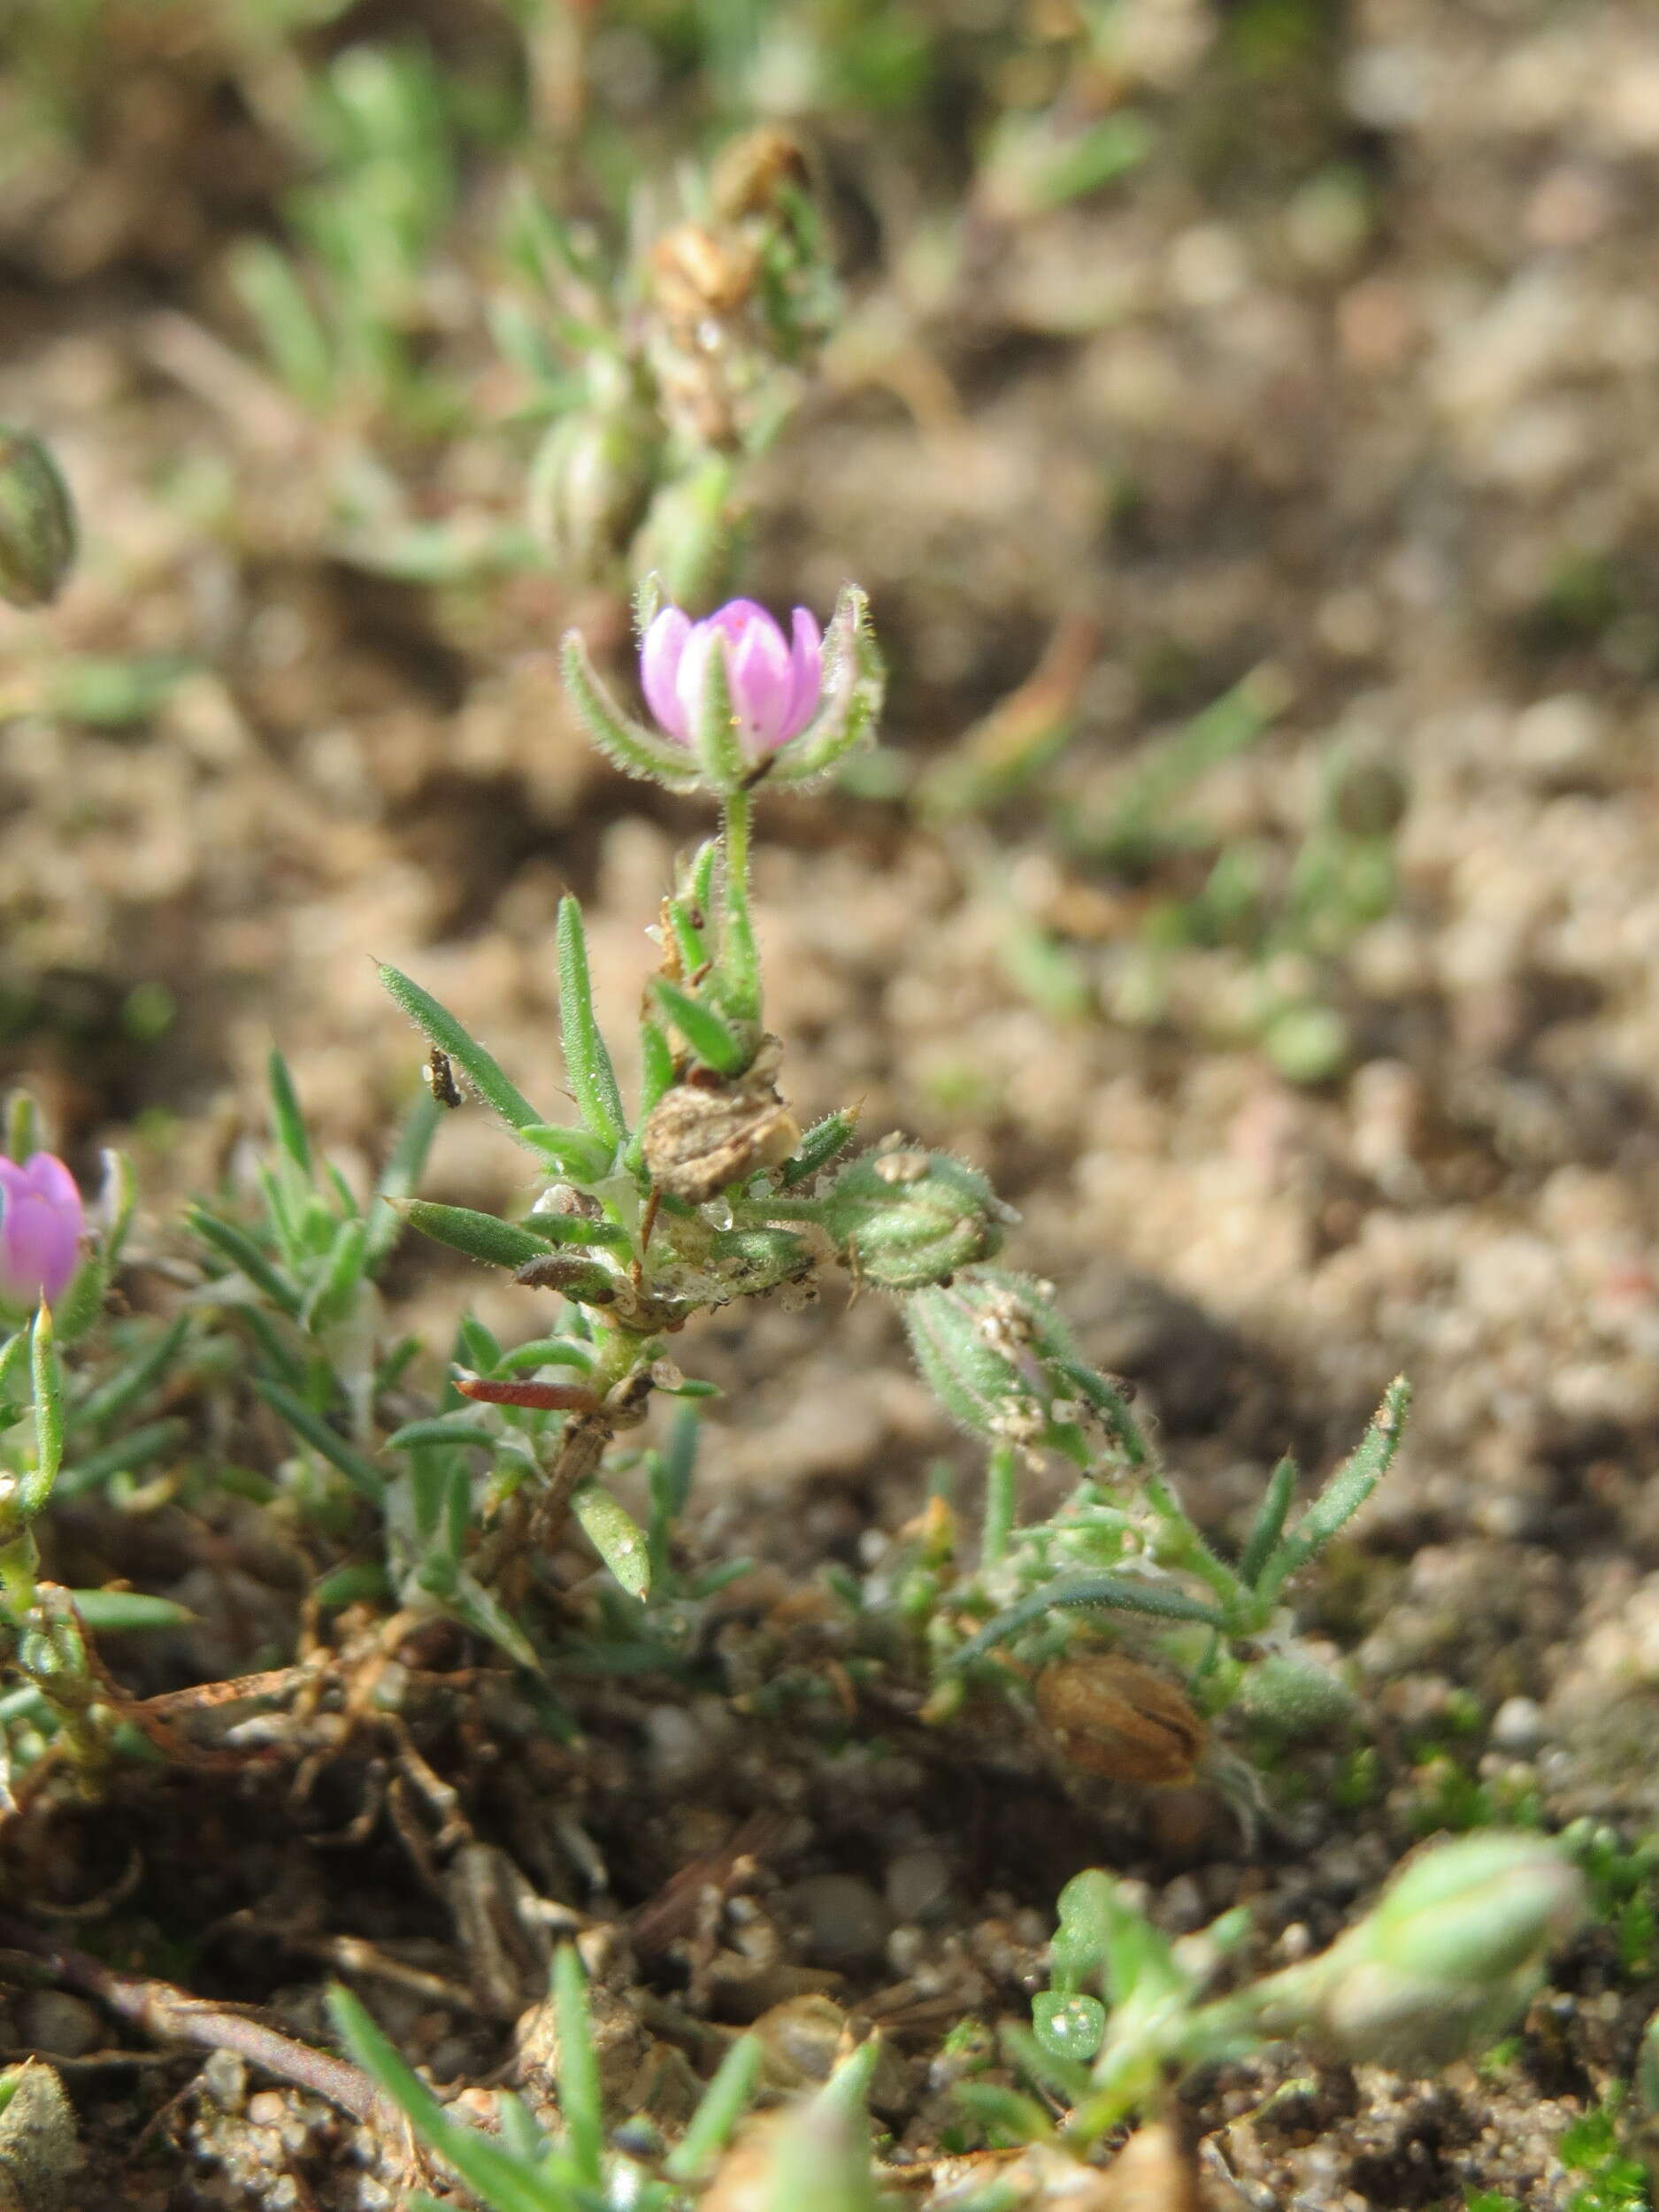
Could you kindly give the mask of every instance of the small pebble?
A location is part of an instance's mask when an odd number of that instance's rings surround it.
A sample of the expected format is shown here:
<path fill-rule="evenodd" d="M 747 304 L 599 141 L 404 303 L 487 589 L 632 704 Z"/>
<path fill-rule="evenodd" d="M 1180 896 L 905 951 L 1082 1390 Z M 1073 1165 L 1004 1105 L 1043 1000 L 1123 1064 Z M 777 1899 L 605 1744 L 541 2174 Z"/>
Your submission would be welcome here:
<path fill-rule="evenodd" d="M 1499 1707 L 1492 1722 L 1491 1739 L 1494 1745 L 1507 1751 L 1522 1752 L 1536 1749 L 1541 1737 L 1541 1711 L 1536 1701 L 1522 1695 L 1515 1695 L 1506 1699 Z"/>

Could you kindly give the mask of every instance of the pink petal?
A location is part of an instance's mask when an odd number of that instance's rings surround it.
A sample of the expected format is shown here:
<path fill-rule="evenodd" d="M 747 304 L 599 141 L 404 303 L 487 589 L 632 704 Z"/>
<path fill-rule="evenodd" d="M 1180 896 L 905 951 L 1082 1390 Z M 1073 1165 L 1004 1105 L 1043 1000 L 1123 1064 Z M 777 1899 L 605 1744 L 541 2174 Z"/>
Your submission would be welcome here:
<path fill-rule="evenodd" d="M 730 674 L 733 710 L 740 723 L 761 751 L 770 750 L 787 734 L 787 723 L 792 696 L 794 678 L 789 654 L 776 624 L 767 616 L 751 622 L 743 635 L 729 648 Z"/>
<path fill-rule="evenodd" d="M 42 1151 L 33 1154 L 25 1164 L 25 1173 L 37 1193 L 50 1203 L 73 1217 L 79 1225 L 83 1217 L 83 1208 L 78 1185 L 65 1164 L 55 1156 Z"/>
<path fill-rule="evenodd" d="M 794 611 L 791 661 L 791 691 L 780 742 L 787 741 L 805 727 L 818 708 L 822 690 L 822 635 L 817 620 L 808 610 L 798 607 Z"/>
<path fill-rule="evenodd" d="M 698 722 L 710 652 L 724 643 L 722 633 L 711 619 L 691 625 L 675 672 L 677 733 L 689 741 Z"/>
<path fill-rule="evenodd" d="M 710 623 L 718 626 L 735 643 L 757 623 L 777 628 L 768 611 L 753 600 L 739 597 L 726 603 L 707 618 Z"/>
<path fill-rule="evenodd" d="M 641 654 L 641 683 L 644 696 L 655 718 L 667 733 L 682 743 L 687 741 L 688 726 L 681 703 L 684 695 L 678 681 L 687 643 L 694 629 L 689 618 L 679 607 L 667 606 L 657 615 L 647 630 Z"/>

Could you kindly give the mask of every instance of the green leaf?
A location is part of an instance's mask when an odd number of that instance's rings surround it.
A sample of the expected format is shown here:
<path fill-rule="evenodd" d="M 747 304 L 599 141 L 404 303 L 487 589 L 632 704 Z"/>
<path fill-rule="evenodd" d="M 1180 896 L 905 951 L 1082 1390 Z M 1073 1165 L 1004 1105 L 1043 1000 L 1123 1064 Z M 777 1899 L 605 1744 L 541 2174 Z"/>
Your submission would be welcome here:
<path fill-rule="evenodd" d="M 552 1248 L 551 1239 L 471 1209 L 411 1199 L 401 1209 L 407 1222 L 422 1233 L 478 1261 L 517 1271 L 529 1261 L 545 1256 Z"/>
<path fill-rule="evenodd" d="M 856 1135 L 858 1118 L 856 1110 L 837 1110 L 807 1129 L 795 1154 L 784 1164 L 780 1172 L 781 1187 L 793 1188 L 818 1173 L 841 1153 Z"/>
<path fill-rule="evenodd" d="M 1222 1631 L 1228 1625 L 1222 1613 L 1172 1586 L 1103 1574 L 1056 1581 L 1033 1592 L 997 1615 L 947 1660 L 947 1667 L 954 1670 L 979 1658 L 1032 1621 L 1056 1607 L 1101 1605 L 1158 1617 L 1194 1622 Z"/>
<path fill-rule="evenodd" d="M 1294 1496 L 1298 1473 L 1295 1461 L 1286 1455 L 1274 1466 L 1240 1557 L 1238 1571 L 1241 1582 L 1253 1588 L 1267 1562 L 1278 1547 Z"/>
<path fill-rule="evenodd" d="M 584 928 L 579 903 L 567 895 L 560 901 L 556 932 L 561 1034 L 566 1072 L 572 1094 L 588 1129 L 614 1152 L 626 1141 L 626 1126 L 615 1072 L 595 1015 Z"/>
<path fill-rule="evenodd" d="M 495 1431 L 475 1415 L 426 1417 L 404 1424 L 385 1440 L 388 1449 L 407 1449 L 419 1447 L 462 1446 L 494 1449 L 498 1440 Z"/>
<path fill-rule="evenodd" d="M 698 1059 L 724 1077 L 734 1077 L 741 1072 L 753 1056 L 752 1046 L 707 1004 L 695 999 L 665 977 L 653 976 L 649 985 L 654 998 Z"/>
<path fill-rule="evenodd" d="M 424 1087 L 416 1094 L 376 1185 L 376 1202 L 371 1206 L 367 1263 L 372 1274 L 389 1254 L 402 1234 L 403 1222 L 395 1202 L 411 1196 L 419 1185 L 443 1110 Z"/>
<path fill-rule="evenodd" d="M 98 1427 L 142 1398 L 166 1374 L 182 1348 L 189 1325 L 188 1316 L 181 1314 L 131 1361 L 111 1374 L 72 1409 L 75 1427 Z"/>
<path fill-rule="evenodd" d="M 760 2039 L 752 2032 L 739 2038 L 726 2052 L 680 2139 L 664 2159 L 663 2171 L 670 2180 L 690 2183 L 701 2180 L 726 2147 L 740 2118 L 751 2102 L 758 2085 L 765 2052 Z"/>
<path fill-rule="evenodd" d="M 545 1119 L 512 1084 L 496 1062 L 438 1001 L 395 967 L 381 963 L 378 969 L 383 985 L 400 1008 L 466 1078 L 480 1095 L 520 1138 L 527 1128 L 546 1126 Z"/>
<path fill-rule="evenodd" d="M 1409 1402 L 1409 1386 L 1402 1376 L 1391 1382 L 1360 1446 L 1334 1473 L 1286 1536 L 1278 1543 L 1256 1582 L 1256 1594 L 1264 1601 L 1270 1601 L 1358 1511 L 1391 1466 L 1402 1440 Z"/>
<path fill-rule="evenodd" d="M 341 1222 L 326 1261 L 302 1307 L 301 1325 L 313 1334 L 343 1317 L 366 1272 L 369 1237 L 368 1224 L 357 1217 Z"/>
<path fill-rule="evenodd" d="M 384 1490 L 384 1477 L 374 1463 L 281 1384 L 266 1379 L 256 1379 L 255 1386 L 260 1396 L 301 1439 L 331 1463 L 365 1496 L 378 1502 Z"/>
<path fill-rule="evenodd" d="M 604 2126 L 599 2066 L 592 2036 L 586 1978 L 573 1946 L 562 1943 L 554 1956 L 552 1989 L 558 2047 L 557 2078 L 559 2109 L 564 2121 L 570 2155 L 579 2181 L 596 2189 L 603 2184 Z"/>
<path fill-rule="evenodd" d="M 128 1428 L 96 1451 L 72 1455 L 58 1477 L 58 1488 L 63 1498 L 75 1498 L 97 1489 L 119 1474 L 134 1474 L 180 1447 L 189 1434 L 189 1423 L 176 1416 Z"/>
<path fill-rule="evenodd" d="M 632 1597 L 643 1601 L 649 1591 L 650 1580 L 650 1555 L 647 1539 L 635 1522 L 611 1494 L 591 1480 L 579 1486 L 571 1501 L 572 1512 L 598 1555 L 621 1588 Z"/>
<path fill-rule="evenodd" d="M 282 1312 L 297 1320 L 303 1303 L 302 1293 L 279 1272 L 272 1262 L 245 1232 L 196 1206 L 188 1209 L 186 1218 L 190 1227 L 261 1291 Z"/>
<path fill-rule="evenodd" d="M 546 2182 L 526 2172 L 520 2162 L 481 2133 L 453 2120 L 397 2053 L 362 2005 L 343 1987 L 336 1984 L 328 1991 L 327 2004 L 335 2026 L 350 2055 L 408 2118 L 423 2141 L 434 2149 L 495 2212 L 559 2212 Z"/>
<path fill-rule="evenodd" d="M 71 1591 L 70 1595 L 84 1625 L 95 1633 L 116 1633 L 143 1630 L 165 1629 L 186 1625 L 197 1617 L 188 1607 L 160 1597 L 132 1591 L 93 1589 Z"/>
<path fill-rule="evenodd" d="M 275 1129 L 280 1145 L 299 1172 L 309 1180 L 313 1169 L 309 1138 L 289 1069 L 281 1053 L 273 1047 L 268 1056 L 268 1075 Z"/>
<path fill-rule="evenodd" d="M 600 1181 L 611 1172 L 615 1148 L 586 1130 L 540 1124 L 520 1132 L 523 1141 L 538 1151 L 558 1174 L 578 1183 L 588 1184 Z"/>
<path fill-rule="evenodd" d="M 563 1365 L 585 1374 L 592 1372 L 595 1361 L 589 1347 L 559 1336 L 534 1340 L 513 1348 L 496 1361 L 492 1371 L 499 1376 L 511 1376 L 532 1372 L 544 1365 Z"/>
<path fill-rule="evenodd" d="M 717 634 L 704 660 L 701 695 L 696 704 L 690 733 L 691 746 L 706 787 L 725 796 L 741 791 L 753 767 L 743 751 L 731 699 L 728 641 L 723 634 Z"/>

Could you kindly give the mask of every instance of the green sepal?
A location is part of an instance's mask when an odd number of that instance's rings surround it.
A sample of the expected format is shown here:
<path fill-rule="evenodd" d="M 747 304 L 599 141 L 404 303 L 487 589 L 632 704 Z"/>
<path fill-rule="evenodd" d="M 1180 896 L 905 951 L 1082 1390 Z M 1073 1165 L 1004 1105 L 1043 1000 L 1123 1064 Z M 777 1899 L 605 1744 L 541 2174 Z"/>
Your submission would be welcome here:
<path fill-rule="evenodd" d="M 825 772 L 852 750 L 873 739 L 885 694 L 885 668 L 869 626 L 867 597 L 856 586 L 844 585 L 823 642 L 825 679 L 821 706 L 805 729 L 772 756 L 768 775 L 772 782 L 800 783 Z"/>
<path fill-rule="evenodd" d="M 24 1522 L 34 1518 L 45 1507 L 63 1460 L 64 1433 L 63 1368 L 55 1348 L 51 1314 L 43 1301 L 36 1313 L 31 1329 L 31 1364 L 35 1451 L 34 1466 L 24 1472 L 16 1487 L 17 1508 Z"/>
<path fill-rule="evenodd" d="M 690 732 L 691 749 L 698 763 L 703 787 L 722 796 L 740 792 L 754 772 L 755 764 L 745 756 L 733 708 L 730 687 L 729 645 L 724 633 L 717 631 L 710 641 L 702 675 L 702 685 Z"/>
<path fill-rule="evenodd" d="M 566 634 L 561 647 L 561 670 L 567 695 L 583 728 L 598 750 L 624 773 L 683 794 L 696 790 L 701 781 L 697 765 L 685 748 L 626 715 L 616 704 L 595 669 L 581 634 L 573 628 Z"/>

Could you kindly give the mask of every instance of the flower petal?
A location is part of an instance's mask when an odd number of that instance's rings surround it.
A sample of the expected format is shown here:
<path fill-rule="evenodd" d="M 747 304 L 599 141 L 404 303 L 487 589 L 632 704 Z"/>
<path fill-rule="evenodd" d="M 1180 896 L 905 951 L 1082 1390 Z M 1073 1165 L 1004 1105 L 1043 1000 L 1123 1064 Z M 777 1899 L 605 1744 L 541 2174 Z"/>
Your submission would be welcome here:
<path fill-rule="evenodd" d="M 791 654 L 791 691 L 780 742 L 787 741 L 800 733 L 816 711 L 822 688 L 822 634 L 815 617 L 806 609 L 798 607 L 794 610 Z"/>
<path fill-rule="evenodd" d="M 641 645 L 640 673 L 642 691 L 653 715 L 665 732 L 682 743 L 687 741 L 688 725 L 682 703 L 686 694 L 678 682 L 687 645 L 695 626 L 681 610 L 672 605 L 663 608 L 651 622 Z"/>
<path fill-rule="evenodd" d="M 764 754 L 786 737 L 795 680 L 789 655 L 777 625 L 768 617 L 752 622 L 729 649 L 733 710 L 754 749 Z"/>

